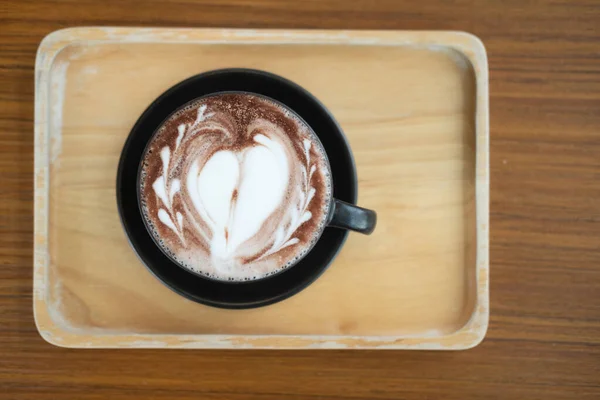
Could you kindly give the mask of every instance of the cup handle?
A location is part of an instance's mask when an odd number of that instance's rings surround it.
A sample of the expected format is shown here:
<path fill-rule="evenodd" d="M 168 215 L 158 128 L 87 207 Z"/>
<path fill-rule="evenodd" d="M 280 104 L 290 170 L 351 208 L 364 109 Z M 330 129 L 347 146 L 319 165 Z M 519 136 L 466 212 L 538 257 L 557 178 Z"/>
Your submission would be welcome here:
<path fill-rule="evenodd" d="M 368 235 L 372 233 L 375 228 L 377 220 L 377 215 L 375 211 L 363 208 L 357 206 L 340 200 L 334 199 L 333 202 L 331 215 L 328 226 L 346 229 Z"/>

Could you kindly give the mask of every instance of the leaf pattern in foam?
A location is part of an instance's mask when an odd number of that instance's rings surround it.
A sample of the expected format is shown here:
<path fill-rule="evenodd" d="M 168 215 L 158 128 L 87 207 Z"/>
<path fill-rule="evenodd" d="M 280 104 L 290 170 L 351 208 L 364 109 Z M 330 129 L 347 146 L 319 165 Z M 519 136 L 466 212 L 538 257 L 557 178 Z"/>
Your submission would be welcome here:
<path fill-rule="evenodd" d="M 293 228 L 297 226 L 298 219 L 299 215 L 299 210 L 294 207 L 295 208 L 292 208 L 290 215 L 290 227 Z"/>
<path fill-rule="evenodd" d="M 163 164 L 163 177 L 166 179 L 170 162 L 170 149 L 167 145 L 161 149 L 160 154 L 161 159 Z"/>
<path fill-rule="evenodd" d="M 158 216 L 160 221 L 172 230 L 177 234 L 179 235 L 177 229 L 168 213 L 162 208 L 160 208 L 158 212 Z"/>
<path fill-rule="evenodd" d="M 178 136 L 176 140 L 175 149 L 177 150 L 181 142 L 185 132 L 186 128 L 186 124 L 180 124 L 178 127 Z"/>
<path fill-rule="evenodd" d="M 305 201 L 305 195 L 304 191 L 299 188 L 298 191 L 299 200 L 298 202 L 301 206 L 302 207 L 304 205 Z"/>
<path fill-rule="evenodd" d="M 152 185 L 153 190 L 156 194 L 167 207 L 169 206 L 169 199 L 168 199 L 166 190 L 165 185 L 165 181 L 163 176 L 159 176 Z"/>
<path fill-rule="evenodd" d="M 309 211 L 305 211 L 302 216 L 299 222 L 298 226 L 302 225 L 305 221 L 306 222 L 311 219 L 312 215 L 313 214 Z"/>
<path fill-rule="evenodd" d="M 197 116 L 195 121 L 192 126 L 193 127 L 197 125 L 199 123 L 214 115 L 214 113 L 211 113 L 205 114 L 206 108 L 207 110 L 207 105 L 203 105 L 198 108 L 197 112 Z"/>
<path fill-rule="evenodd" d="M 316 165 L 312 165 L 310 169 L 309 178 L 308 176 L 308 181 L 310 181 L 313 175 L 316 170 Z"/>
<path fill-rule="evenodd" d="M 306 200 L 305 207 L 307 207 L 309 203 L 310 203 L 316 192 L 316 191 L 312 186 L 308 192 L 308 195 Z"/>
<path fill-rule="evenodd" d="M 179 212 L 177 212 L 176 215 L 177 221 L 180 229 L 183 230 L 183 217 L 181 213 Z"/>
<path fill-rule="evenodd" d="M 168 179 L 171 152 L 169 147 L 166 146 L 161 149 L 160 154 L 163 166 L 162 175 L 157 178 L 152 185 L 152 187 L 155 193 L 163 203 L 167 210 L 160 208 L 157 215 L 160 221 L 170 229 L 176 233 L 181 242 L 185 245 L 185 240 L 183 236 L 183 217 L 179 212 L 175 215 L 177 226 L 173 221 L 173 212 L 172 208 L 174 197 L 181 189 L 181 185 L 179 179 L 174 179 L 169 188 L 167 185 L 167 177 Z M 179 142 L 183 134 L 184 126 L 182 127 L 183 124 L 178 127 L 179 134 L 177 141 Z"/>
<path fill-rule="evenodd" d="M 175 194 L 180 191 L 181 185 L 179 179 L 174 179 L 172 182 L 171 187 L 169 193 L 169 199 L 171 206 L 173 203 L 173 199 Z"/>
<path fill-rule="evenodd" d="M 304 146 L 304 149 L 306 161 L 307 165 L 310 164 L 310 152 L 311 144 L 310 140 L 306 139 L 305 138 L 303 142 Z"/>
<path fill-rule="evenodd" d="M 310 168 L 308 174 L 306 167 L 302 166 L 300 170 L 302 175 L 304 190 L 298 188 L 298 197 L 299 195 L 298 207 L 291 210 L 289 216 L 289 222 L 287 226 L 287 232 L 280 226 L 276 231 L 273 243 L 269 250 L 262 255 L 259 260 L 277 252 L 286 247 L 299 243 L 299 239 L 291 236 L 300 226 L 312 218 L 312 213 L 306 210 L 312 199 L 314 198 L 316 191 L 314 187 L 310 186 L 310 181 L 316 169 L 316 165 L 310 166 L 310 154 L 311 142 L 306 138 L 303 143 L 306 160 L 307 164 Z"/>
<path fill-rule="evenodd" d="M 283 242 L 285 239 L 285 234 L 283 226 L 279 226 L 276 231 L 275 236 L 274 242 L 272 248 L 276 248 L 280 246 Z"/>
<path fill-rule="evenodd" d="M 307 182 L 307 172 L 305 167 L 303 166 L 302 165 L 301 170 L 303 182 Z"/>
<path fill-rule="evenodd" d="M 289 240 L 278 249 L 280 250 L 284 248 L 298 243 L 299 241 L 300 240 L 294 237 Z"/>

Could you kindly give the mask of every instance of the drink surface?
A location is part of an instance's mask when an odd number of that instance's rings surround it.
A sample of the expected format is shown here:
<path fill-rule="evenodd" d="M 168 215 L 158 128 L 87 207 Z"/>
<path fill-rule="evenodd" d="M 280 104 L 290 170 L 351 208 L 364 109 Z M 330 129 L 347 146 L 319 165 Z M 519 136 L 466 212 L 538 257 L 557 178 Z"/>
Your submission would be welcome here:
<path fill-rule="evenodd" d="M 152 236 L 162 250 L 180 265 L 199 274 L 220 280 L 241 281 L 257 279 L 274 274 L 294 264 L 310 250 L 324 229 L 331 201 L 331 177 L 327 158 L 320 142 L 308 125 L 283 105 L 264 97 L 247 93 L 222 93 L 201 98 L 190 103 L 174 113 L 160 126 L 145 151 L 140 173 L 139 193 L 143 217 Z"/>

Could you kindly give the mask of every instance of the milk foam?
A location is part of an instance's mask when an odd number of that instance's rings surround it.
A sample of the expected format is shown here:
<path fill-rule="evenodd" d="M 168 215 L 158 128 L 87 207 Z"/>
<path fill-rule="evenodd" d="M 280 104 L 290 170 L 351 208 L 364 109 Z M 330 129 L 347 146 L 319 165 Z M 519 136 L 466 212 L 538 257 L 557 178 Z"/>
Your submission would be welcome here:
<path fill-rule="evenodd" d="M 223 94 L 202 99 L 189 105 L 169 118 L 157 132 L 145 154 L 140 183 L 144 218 L 154 238 L 168 255 L 183 266 L 199 273 L 221 280 L 250 280 L 273 274 L 292 265 L 310 249 L 322 231 L 328 213 L 331 193 L 330 174 L 324 151 L 309 127 L 282 106 L 261 97 L 245 94 Z"/>

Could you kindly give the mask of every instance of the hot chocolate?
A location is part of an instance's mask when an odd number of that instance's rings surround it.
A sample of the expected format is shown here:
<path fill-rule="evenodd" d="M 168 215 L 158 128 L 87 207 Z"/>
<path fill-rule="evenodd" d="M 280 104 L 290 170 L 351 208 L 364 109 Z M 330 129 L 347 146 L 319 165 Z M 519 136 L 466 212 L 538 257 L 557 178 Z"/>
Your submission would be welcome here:
<path fill-rule="evenodd" d="M 139 193 L 143 217 L 152 236 L 161 249 L 181 266 L 213 279 L 235 281 L 253 280 L 274 274 L 294 264 L 310 250 L 326 225 L 332 193 L 329 165 L 322 145 L 310 127 L 288 108 L 268 98 L 247 93 L 220 93 L 195 100 L 172 114 L 159 128 L 146 148 L 140 172 Z"/>

